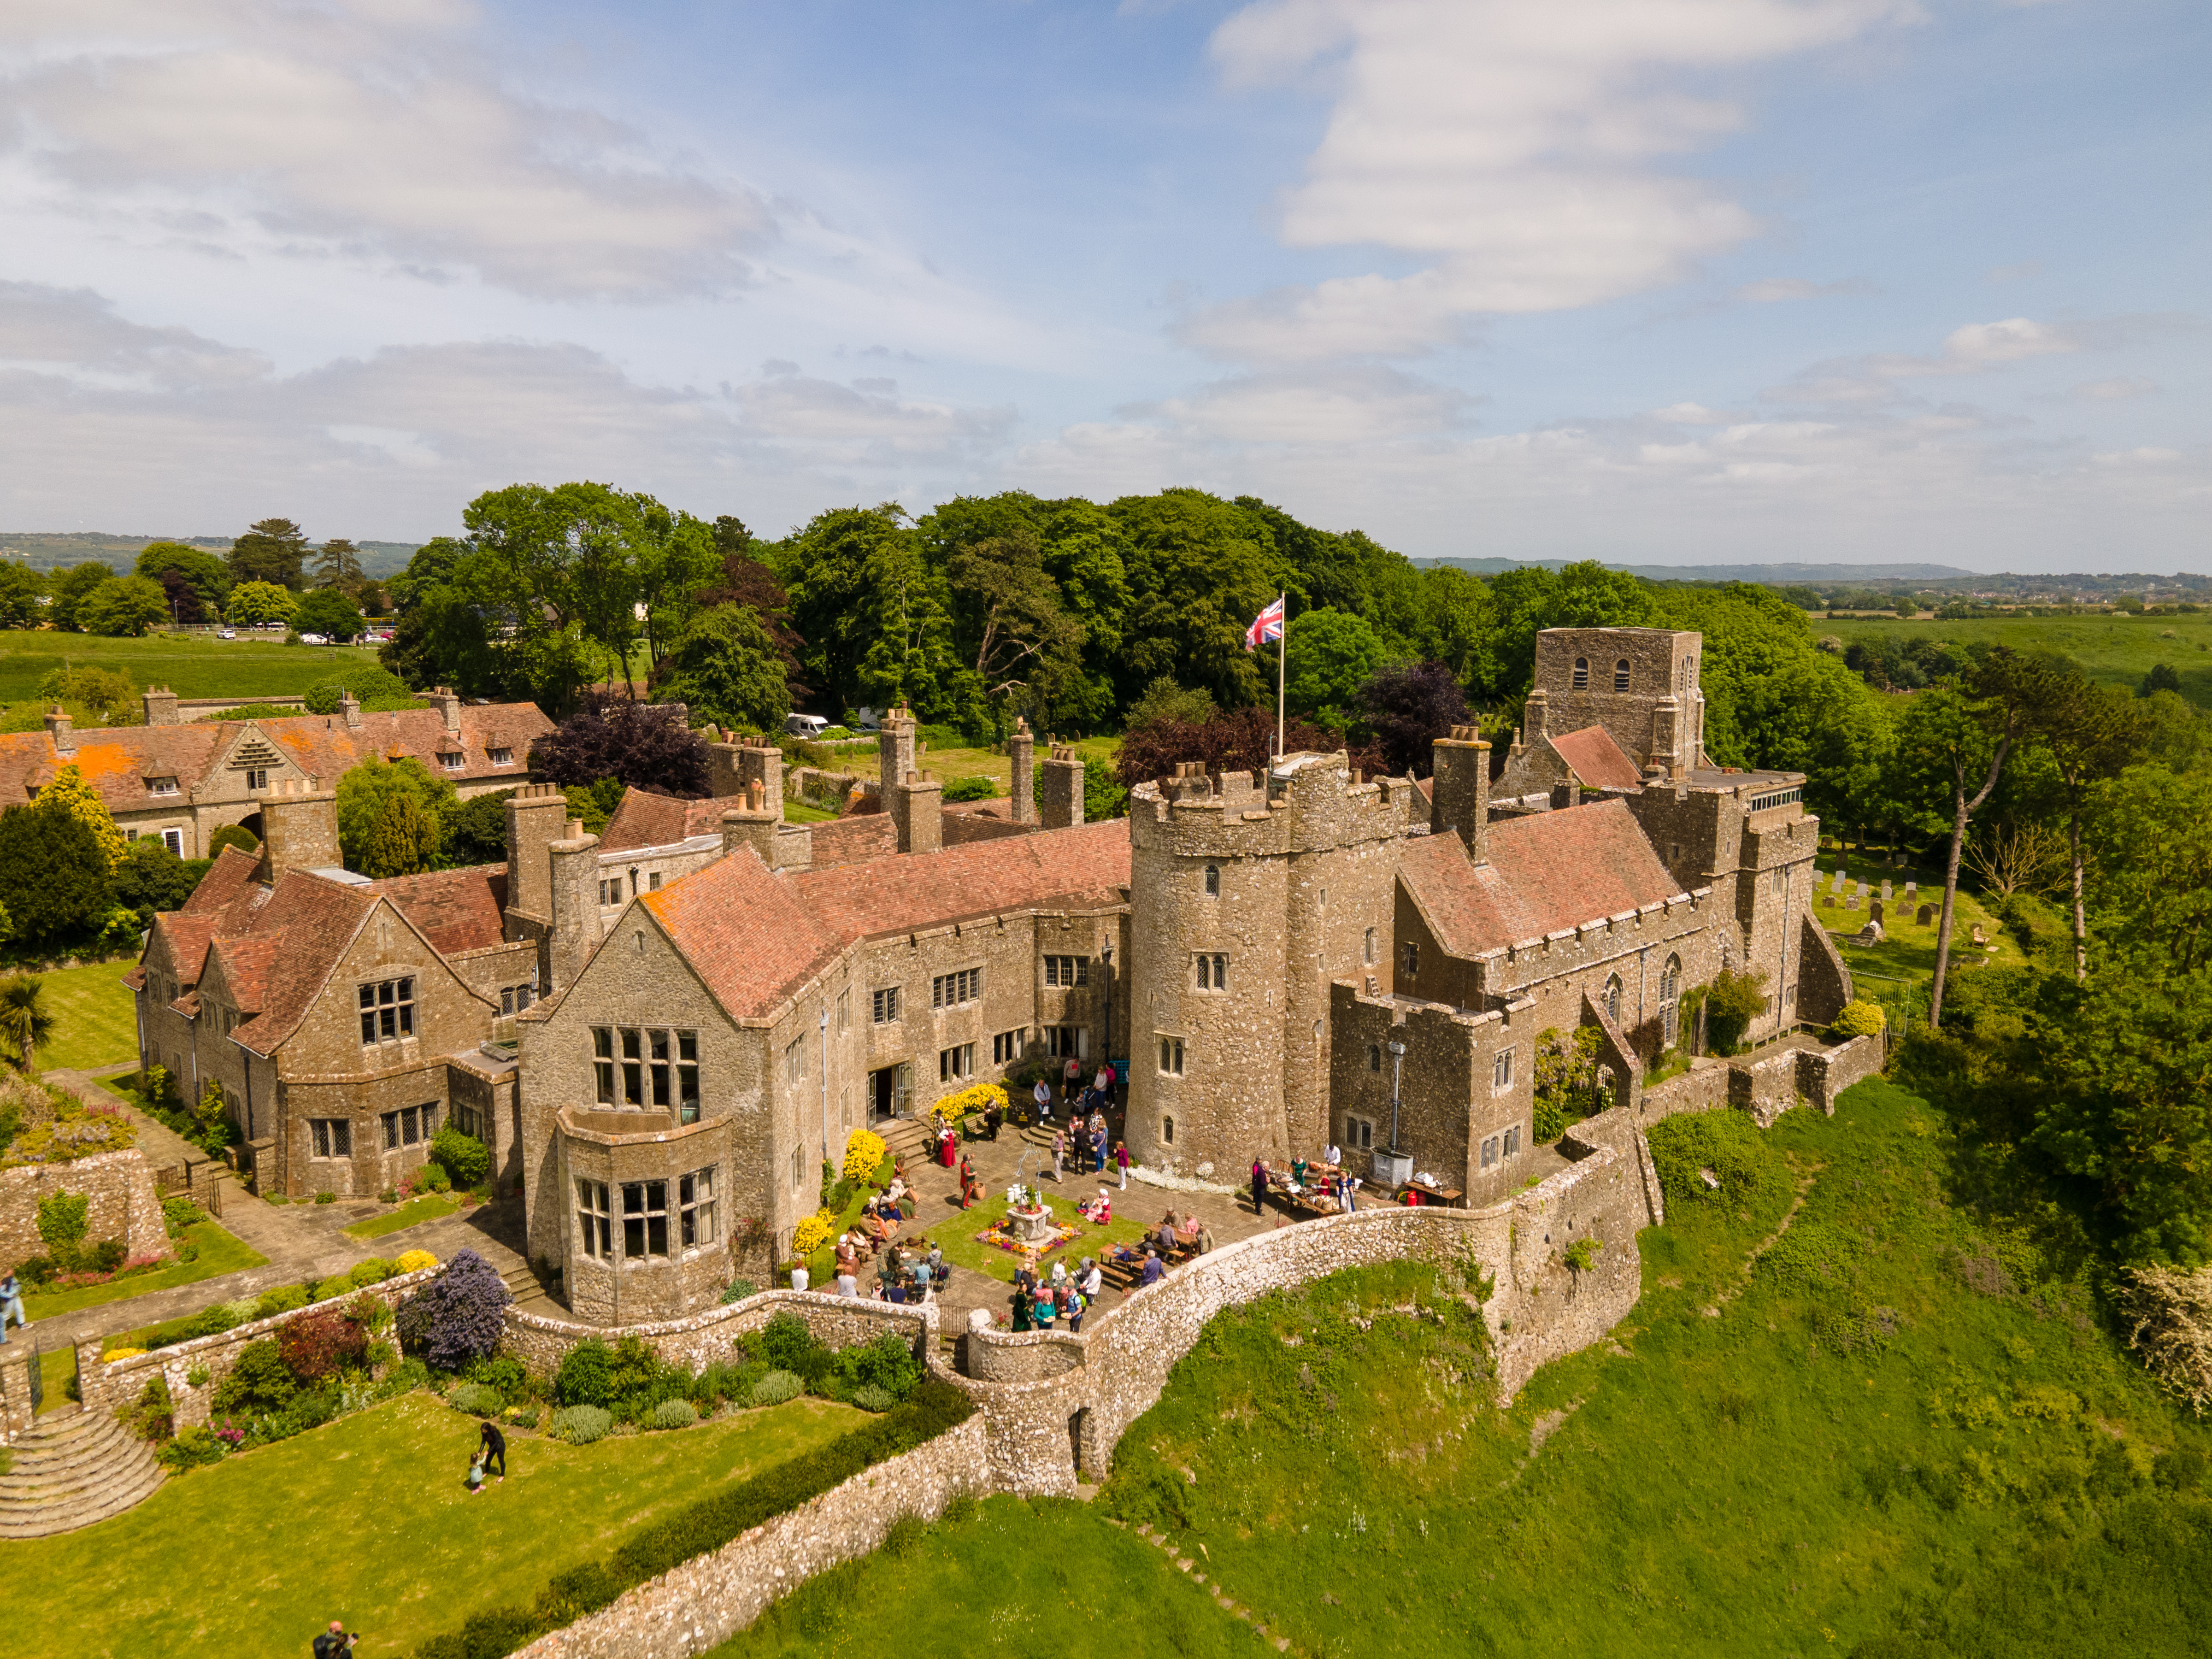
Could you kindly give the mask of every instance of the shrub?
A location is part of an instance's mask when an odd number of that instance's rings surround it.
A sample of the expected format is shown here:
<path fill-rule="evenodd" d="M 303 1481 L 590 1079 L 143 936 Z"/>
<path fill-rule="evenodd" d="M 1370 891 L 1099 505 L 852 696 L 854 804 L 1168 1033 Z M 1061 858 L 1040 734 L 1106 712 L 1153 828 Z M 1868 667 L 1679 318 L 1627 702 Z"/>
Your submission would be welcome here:
<path fill-rule="evenodd" d="M 584 1406 L 604 1407 L 615 1397 L 612 1387 L 612 1352 L 605 1343 L 594 1339 L 578 1345 L 564 1357 L 556 1376 L 553 1391 L 556 1401 L 564 1407 Z"/>
<path fill-rule="evenodd" d="M 951 781 L 944 787 L 941 799 L 947 802 L 963 802 L 994 799 L 998 793 L 994 781 L 988 776 L 976 775 Z"/>
<path fill-rule="evenodd" d="M 855 1129 L 849 1134 L 841 1171 L 846 1178 L 858 1182 L 871 1180 L 880 1167 L 886 1154 L 886 1144 L 882 1137 L 867 1129 Z"/>
<path fill-rule="evenodd" d="M 464 1374 L 466 1381 L 492 1389 L 500 1395 L 503 1403 L 524 1399 L 529 1390 L 529 1375 L 520 1361 L 509 1355 L 496 1355 L 471 1364 Z"/>
<path fill-rule="evenodd" d="M 1766 1178 L 1771 1152 L 1754 1124 L 1742 1113 L 1723 1109 L 1676 1116 L 1650 1126 L 1646 1136 L 1666 1200 L 1671 1206 L 1690 1201 L 1741 1204 L 1753 1195 Z M 1700 1171 L 1711 1170 L 1718 1185 L 1708 1185 Z"/>
<path fill-rule="evenodd" d="M 398 1273 L 404 1274 L 422 1271 L 437 1264 L 437 1260 L 432 1253 L 420 1249 L 410 1249 L 402 1254 L 394 1265 Z"/>
<path fill-rule="evenodd" d="M 838 1214 L 825 1209 L 803 1218 L 793 1229 L 793 1249 L 794 1255 L 809 1255 L 829 1243 L 836 1230 Z"/>
<path fill-rule="evenodd" d="M 66 1261 L 72 1257 L 83 1239 L 88 1225 L 88 1198 L 86 1194 L 54 1191 L 37 1200 L 36 1224 L 39 1234 L 56 1260 Z"/>
<path fill-rule="evenodd" d="M 226 1455 L 227 1447 L 213 1431 L 203 1425 L 186 1429 L 155 1451 L 156 1461 L 171 1474 L 181 1474 L 191 1468 L 217 1462 Z"/>
<path fill-rule="evenodd" d="M 878 1413 L 889 1411 L 897 1403 L 896 1398 L 887 1390 L 875 1386 L 864 1384 L 851 1389 L 848 1401 L 859 1409 Z"/>
<path fill-rule="evenodd" d="M 336 1310 L 310 1312 L 289 1321 L 279 1328 L 276 1338 L 279 1353 L 287 1369 L 302 1383 L 313 1384 L 332 1377 L 343 1370 L 359 1367 L 362 1363 L 368 1339 L 362 1327 Z"/>
<path fill-rule="evenodd" d="M 502 1312 L 513 1299 L 496 1271 L 473 1250 L 462 1249 L 448 1263 L 445 1272 L 411 1298 L 398 1316 L 399 1334 L 404 1345 L 419 1351 L 434 1369 L 456 1371 L 493 1353 L 502 1329 Z"/>
<path fill-rule="evenodd" d="M 346 1275 L 350 1285 L 359 1288 L 380 1283 L 393 1276 L 396 1271 L 393 1263 L 384 1259 L 371 1257 L 354 1265 Z"/>
<path fill-rule="evenodd" d="M 118 1409 L 116 1415 L 138 1438 L 156 1443 L 169 1439 L 173 1432 L 173 1409 L 165 1376 L 157 1371 L 146 1381 L 136 1401 Z"/>
<path fill-rule="evenodd" d="M 313 1286 L 312 1300 L 319 1303 L 345 1296 L 356 1287 L 349 1273 L 339 1273 L 317 1282 Z"/>
<path fill-rule="evenodd" d="M 690 1401 L 681 1399 L 672 1399 L 662 1401 L 653 1408 L 649 1420 L 651 1427 L 656 1430 L 678 1429 L 698 1421 L 699 1413 Z"/>
<path fill-rule="evenodd" d="M 731 1304 L 757 1294 L 757 1288 L 751 1280 L 741 1279 L 733 1279 L 722 1293 L 721 1301 L 724 1305 Z"/>
<path fill-rule="evenodd" d="M 605 1437 L 613 1426 L 612 1414 L 599 1406 L 583 1404 L 567 1407 L 554 1413 L 550 1425 L 553 1436 L 576 1445 L 590 1444 Z"/>
<path fill-rule="evenodd" d="M 923 1522 L 916 1516 L 906 1515 L 899 1517 L 887 1532 L 882 1547 L 885 1553 L 895 1559 L 902 1559 L 910 1556 L 924 1540 L 927 1529 Z"/>
<path fill-rule="evenodd" d="M 264 1319 L 307 1306 L 311 1298 L 307 1286 L 295 1285 L 278 1287 L 264 1292 L 257 1299 L 253 1318 Z"/>
<path fill-rule="evenodd" d="M 803 1319 L 787 1310 L 775 1314 L 747 1345 L 749 1350 L 773 1368 L 804 1373 L 811 1358 L 823 1349 Z"/>
<path fill-rule="evenodd" d="M 1724 1054 L 1735 1052 L 1745 1032 L 1767 1006 L 1765 971 L 1739 972 L 1724 969 L 1710 985 L 1705 1000 L 1706 1037 L 1708 1048 L 1714 1053 Z"/>
<path fill-rule="evenodd" d="M 750 1403 L 754 1407 L 764 1407 L 786 1402 L 796 1397 L 802 1392 L 804 1384 L 798 1376 L 787 1370 L 773 1370 L 756 1382 L 750 1394 Z"/>
<path fill-rule="evenodd" d="M 2136 1351 L 2152 1376 L 2201 1417 L 2212 1404 L 2212 1266 L 2186 1273 L 2160 1263 L 2124 1269 L 2113 1288 L 2114 1299 L 2126 1332 L 2127 1345 Z"/>
<path fill-rule="evenodd" d="M 870 1342 L 847 1347 L 836 1354 L 832 1373 L 839 1385 L 839 1393 L 858 1403 L 858 1389 L 867 1389 L 887 1396 L 891 1404 L 908 1396 L 922 1377 L 924 1369 L 908 1345 L 894 1333 L 885 1332 Z"/>
<path fill-rule="evenodd" d="M 490 1152 L 482 1141 L 447 1125 L 440 1128 L 433 1139 L 429 1155 L 447 1174 L 453 1185 L 465 1189 L 478 1186 L 487 1178 L 490 1165 Z"/>
<path fill-rule="evenodd" d="M 1845 1004 L 1827 1031 L 1832 1038 L 1846 1039 L 1878 1034 L 1886 1028 L 1887 1015 L 1880 1005 L 1865 1000 L 1855 1000 Z"/>
<path fill-rule="evenodd" d="M 319 1206 L 334 1203 L 337 1196 L 334 1191 L 324 1190 L 315 1194 L 313 1201 Z"/>
<path fill-rule="evenodd" d="M 275 1339 L 263 1339 L 248 1344 L 240 1351 L 233 1368 L 216 1388 L 211 1404 L 219 1412 L 260 1413 L 278 1411 L 292 1398 L 297 1389 L 296 1381 L 283 1358 Z"/>
<path fill-rule="evenodd" d="M 1593 1236 L 1587 1235 L 1572 1242 L 1562 1253 L 1562 1260 L 1570 1270 L 1578 1274 L 1589 1271 L 1594 1267 L 1602 1243 Z"/>
<path fill-rule="evenodd" d="M 186 1322 L 182 1329 L 181 1340 L 190 1340 L 222 1334 L 245 1322 L 234 1310 L 231 1304 L 217 1304 L 203 1310 Z"/>
<path fill-rule="evenodd" d="M 506 1414 L 508 1422 L 518 1427 L 534 1430 L 539 1423 L 542 1413 L 539 1407 L 533 1402 L 509 1407 Z"/>
<path fill-rule="evenodd" d="M 931 1109 L 940 1121 L 948 1124 L 958 1122 L 969 1115 L 979 1115 L 994 1105 L 1003 1112 L 1008 1108 L 1007 1090 L 997 1084 L 985 1083 L 976 1085 L 952 1095 L 940 1098 Z"/>
<path fill-rule="evenodd" d="M 258 1311 L 260 1297 L 250 1295 L 219 1304 L 232 1318 L 231 1328 L 260 1316 Z"/>
<path fill-rule="evenodd" d="M 166 1230 L 171 1237 L 180 1237 L 187 1228 L 209 1218 L 206 1211 L 190 1197 L 179 1195 L 166 1198 L 161 1201 Z"/>
<path fill-rule="evenodd" d="M 496 1416 L 503 1408 L 504 1403 L 498 1391 L 483 1384 L 465 1382 L 453 1389 L 447 1396 L 447 1403 L 457 1411 L 482 1417 Z"/>

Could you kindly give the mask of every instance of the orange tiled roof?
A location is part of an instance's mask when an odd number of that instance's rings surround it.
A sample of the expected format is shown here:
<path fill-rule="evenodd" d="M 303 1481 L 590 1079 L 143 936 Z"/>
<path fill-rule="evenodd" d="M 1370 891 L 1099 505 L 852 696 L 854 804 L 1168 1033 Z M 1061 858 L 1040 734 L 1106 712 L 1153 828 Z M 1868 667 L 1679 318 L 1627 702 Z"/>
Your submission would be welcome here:
<path fill-rule="evenodd" d="M 1644 780 L 1634 762 L 1622 750 L 1604 726 L 1595 725 L 1550 739 L 1551 745 L 1581 783 L 1589 787 L 1638 787 Z"/>
<path fill-rule="evenodd" d="M 410 877 L 388 878 L 368 884 L 368 889 L 386 896 L 443 956 L 495 946 L 504 942 L 504 910 L 507 890 L 507 867 L 503 863 L 428 872 Z"/>
<path fill-rule="evenodd" d="M 758 1016 L 774 1007 L 836 955 L 843 942 L 817 921 L 790 886 L 773 875 L 753 851 L 747 847 L 638 900 L 658 921 L 726 1012 L 739 1018 Z"/>
<path fill-rule="evenodd" d="M 906 932 L 980 915 L 1046 905 L 1085 908 L 1115 903 L 1131 878 L 1129 823 L 1115 819 L 1063 830 L 1022 835 L 945 848 L 936 854 L 901 856 L 800 872 L 793 883 L 810 911 L 842 939 L 854 939 Z"/>
<path fill-rule="evenodd" d="M 713 797 L 690 801 L 630 787 L 627 789 L 600 838 L 601 851 L 672 845 L 696 836 L 720 833 L 721 815 L 742 804 L 737 797 Z"/>
<path fill-rule="evenodd" d="M 242 1007 L 250 994 L 259 1012 L 233 1034 L 242 1045 L 266 1056 L 294 1032 L 326 984 L 338 960 L 378 900 L 368 887 L 349 885 L 297 871 L 283 872 L 265 904 L 252 913 L 247 938 L 222 939 L 226 975 L 241 975 L 234 983 Z"/>
<path fill-rule="evenodd" d="M 1457 835 L 1434 835 L 1407 841 L 1401 861 L 1401 878 L 1447 952 L 1464 958 L 1663 900 L 1680 892 L 1624 802 L 1616 799 L 1492 823 L 1487 830 L 1487 863 L 1474 866 Z"/>

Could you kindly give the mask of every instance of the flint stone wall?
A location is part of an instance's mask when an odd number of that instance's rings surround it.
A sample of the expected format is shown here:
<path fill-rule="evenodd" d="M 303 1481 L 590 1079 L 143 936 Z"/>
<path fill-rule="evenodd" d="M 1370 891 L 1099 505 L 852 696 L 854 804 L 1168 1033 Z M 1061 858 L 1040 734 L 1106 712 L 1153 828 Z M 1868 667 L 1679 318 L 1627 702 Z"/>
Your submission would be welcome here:
<path fill-rule="evenodd" d="M 0 1262 L 12 1264 L 50 1252 L 37 1227 L 39 1201 L 56 1192 L 84 1195 L 88 1200 L 85 1244 L 120 1239 L 129 1258 L 167 1257 L 171 1252 L 152 1171 L 139 1149 L 129 1148 L 64 1163 L 36 1164 L 0 1170 Z"/>
<path fill-rule="evenodd" d="M 1760 1128 L 1769 1127 L 1783 1114 L 1798 1103 L 1798 1051 L 1792 1050 L 1750 1062 L 1729 1066 L 1729 1104 L 1748 1113 Z"/>
<path fill-rule="evenodd" d="M 697 1370 L 712 1363 L 732 1361 L 733 1342 L 763 1328 L 777 1313 L 789 1311 L 799 1316 L 817 1340 L 834 1349 L 872 1341 L 888 1329 L 899 1334 L 920 1355 L 932 1350 L 939 1312 L 934 1305 L 920 1307 L 842 1297 L 815 1291 L 770 1291 L 681 1319 L 611 1328 L 573 1322 L 509 1307 L 506 1311 L 503 1346 L 535 1375 L 551 1376 L 570 1350 L 587 1340 L 610 1341 L 635 1336 L 665 1362 Z"/>
<path fill-rule="evenodd" d="M 1855 1038 L 1825 1052 L 1800 1051 L 1798 1088 L 1808 1103 L 1831 1116 L 1834 1113 L 1836 1098 L 1845 1090 L 1882 1072 L 1886 1056 L 1886 1044 L 1881 1034 Z"/>
<path fill-rule="evenodd" d="M 106 1337 L 93 1337 L 76 1344 L 77 1368 L 85 1409 L 103 1414 L 134 1400 L 155 1375 L 166 1376 L 178 1431 L 210 1422 L 213 1394 L 249 1343 L 273 1335 L 287 1322 L 307 1314 L 332 1312 L 358 1295 L 367 1295 L 393 1307 L 444 1271 L 443 1265 L 392 1278 L 349 1294 L 239 1326 L 229 1331 L 170 1346 L 143 1355 L 106 1363 L 100 1357 Z M 204 1367 L 208 1374 L 204 1385 L 193 1388 L 188 1378 L 195 1367 Z"/>

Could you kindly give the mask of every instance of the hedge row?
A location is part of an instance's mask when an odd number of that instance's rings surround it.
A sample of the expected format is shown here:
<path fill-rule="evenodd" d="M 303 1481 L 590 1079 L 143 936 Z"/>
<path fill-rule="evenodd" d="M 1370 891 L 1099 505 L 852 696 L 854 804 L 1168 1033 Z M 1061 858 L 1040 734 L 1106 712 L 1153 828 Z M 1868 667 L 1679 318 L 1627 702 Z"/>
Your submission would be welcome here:
<path fill-rule="evenodd" d="M 510 1605 L 471 1616 L 460 1630 L 432 1638 L 417 1649 L 417 1659 L 501 1659 L 547 1633 L 611 1604 L 623 1592 L 727 1543 L 750 1529 L 840 1485 L 869 1468 L 913 1449 L 958 1425 L 973 1413 L 974 1405 L 960 1389 L 933 1377 L 924 1380 L 905 1403 L 837 1439 L 641 1530 L 602 1562 L 586 1565 L 555 1577 L 529 1607 Z"/>

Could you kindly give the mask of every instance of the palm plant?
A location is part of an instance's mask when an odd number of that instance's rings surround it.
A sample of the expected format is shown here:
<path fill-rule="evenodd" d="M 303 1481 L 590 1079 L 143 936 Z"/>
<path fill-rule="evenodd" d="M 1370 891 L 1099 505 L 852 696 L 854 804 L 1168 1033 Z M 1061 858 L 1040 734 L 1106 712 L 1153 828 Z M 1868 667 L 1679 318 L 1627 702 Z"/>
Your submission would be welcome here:
<path fill-rule="evenodd" d="M 37 1046 L 48 1037 L 56 1022 L 43 1003 L 43 981 L 40 976 L 18 975 L 0 981 L 0 1046 L 25 1073 L 34 1073 Z"/>

